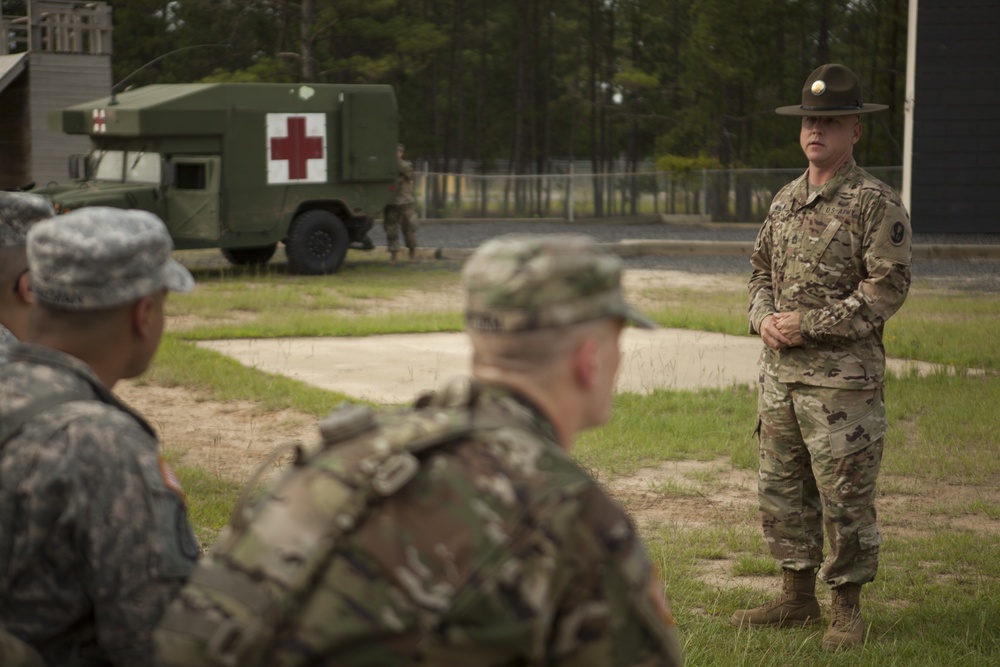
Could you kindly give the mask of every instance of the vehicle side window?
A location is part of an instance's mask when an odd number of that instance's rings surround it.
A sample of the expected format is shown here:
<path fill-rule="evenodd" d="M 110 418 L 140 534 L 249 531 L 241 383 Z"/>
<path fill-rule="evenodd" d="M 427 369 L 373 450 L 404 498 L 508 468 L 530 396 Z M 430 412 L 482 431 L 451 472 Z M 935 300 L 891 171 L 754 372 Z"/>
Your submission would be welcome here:
<path fill-rule="evenodd" d="M 176 173 L 175 186 L 178 189 L 193 190 L 203 190 L 206 186 L 206 165 L 202 163 L 176 163 Z"/>

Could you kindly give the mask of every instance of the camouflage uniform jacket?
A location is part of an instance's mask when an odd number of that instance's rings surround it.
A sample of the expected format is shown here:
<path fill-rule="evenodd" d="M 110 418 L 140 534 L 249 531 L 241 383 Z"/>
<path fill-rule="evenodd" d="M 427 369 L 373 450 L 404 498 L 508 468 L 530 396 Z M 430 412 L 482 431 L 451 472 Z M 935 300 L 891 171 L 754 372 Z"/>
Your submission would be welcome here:
<path fill-rule="evenodd" d="M 2 324 L 0 324 L 0 364 L 6 361 L 10 348 L 17 344 L 18 340 L 10 330 Z"/>
<path fill-rule="evenodd" d="M 0 626 L 35 647 L 51 666 L 150 665 L 152 628 L 195 564 L 198 550 L 181 496 L 165 484 L 153 428 L 113 396 L 83 362 L 57 351 L 33 345 L 18 345 L 11 350 L 8 363 L 0 367 L 0 430 L 7 430 L 14 412 L 32 403 L 35 397 L 62 394 L 74 398 L 34 415 L 0 450 Z"/>
<path fill-rule="evenodd" d="M 160 665 L 434 665 L 680 665 L 676 628 L 640 539 L 624 511 L 558 447 L 551 424 L 532 406 L 503 389 L 456 383 L 398 422 L 388 418 L 368 435 L 330 446 L 280 481 L 241 534 L 225 534 L 165 616 L 156 636 Z M 420 461 L 407 476 L 395 477 L 407 468 L 398 457 L 402 440 Z M 366 469 L 374 479 L 398 479 L 378 494 L 364 494 Z M 317 536 L 307 523 L 338 524 L 346 528 L 340 535 Z M 285 621 L 262 601 L 266 591 L 284 601 Z M 248 639 L 239 651 L 221 657 L 209 647 L 240 645 L 243 636 Z M 295 601 L 294 581 L 314 581 Z M 318 562 L 316 575 L 309 577 L 299 563 Z M 350 507 L 366 507 L 364 513 L 340 514 Z M 221 632 L 204 630 L 213 621 Z M 332 542 L 322 558 L 314 554 Z"/>
<path fill-rule="evenodd" d="M 910 286 L 911 234 L 909 218 L 895 191 L 860 168 L 851 157 L 822 188 L 809 193 L 807 173 L 783 188 L 776 196 L 757 238 L 751 261 L 749 320 L 751 333 L 758 333 L 764 317 L 777 312 L 800 312 L 804 345 L 778 350 L 763 348 L 760 369 L 783 382 L 849 389 L 881 387 L 884 378 L 885 356 L 882 338 L 884 322 L 901 307 Z"/>
<path fill-rule="evenodd" d="M 400 159 L 397 161 L 398 171 L 396 181 L 391 203 L 393 205 L 400 205 L 413 204 L 415 200 L 413 193 L 413 189 L 414 173 L 412 165 L 409 161 Z"/>

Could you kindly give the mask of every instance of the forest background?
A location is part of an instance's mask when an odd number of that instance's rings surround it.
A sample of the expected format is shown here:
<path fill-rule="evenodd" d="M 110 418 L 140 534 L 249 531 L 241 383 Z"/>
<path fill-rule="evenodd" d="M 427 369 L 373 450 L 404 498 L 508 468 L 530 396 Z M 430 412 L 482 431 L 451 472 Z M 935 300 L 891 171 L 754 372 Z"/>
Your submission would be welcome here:
<path fill-rule="evenodd" d="M 431 172 L 549 174 L 555 160 L 589 160 L 593 173 L 617 170 L 637 171 L 639 163 L 652 160 L 660 170 L 804 167 L 795 124 L 772 113 L 775 107 L 798 102 L 805 77 L 822 62 L 843 62 L 862 78 L 866 100 L 890 104 L 890 112 L 870 116 L 855 155 L 864 166 L 901 165 L 908 3 L 901 0 L 342 0 L 107 0 L 113 9 L 114 37 L 113 78 L 117 83 L 155 59 L 177 50 L 132 76 L 129 85 L 198 81 L 383 83 L 395 87 L 400 109 L 400 135 L 409 155 L 425 160 Z M 4 1 L 4 14 L 18 14 L 25 2 Z"/>

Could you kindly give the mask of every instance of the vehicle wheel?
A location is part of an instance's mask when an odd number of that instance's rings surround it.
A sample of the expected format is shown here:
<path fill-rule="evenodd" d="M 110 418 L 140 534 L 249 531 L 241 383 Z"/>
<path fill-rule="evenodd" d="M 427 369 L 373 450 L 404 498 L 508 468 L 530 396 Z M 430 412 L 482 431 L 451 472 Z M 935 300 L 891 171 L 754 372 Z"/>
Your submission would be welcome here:
<path fill-rule="evenodd" d="M 262 265 L 267 263 L 273 256 L 276 250 L 277 244 L 271 244 L 266 246 L 256 247 L 228 248 L 222 248 L 221 251 L 224 257 L 231 263 L 235 265 Z"/>
<path fill-rule="evenodd" d="M 292 273 L 311 275 L 334 273 L 338 271 L 345 257 L 349 242 L 347 229 L 341 220 L 329 211 L 316 209 L 305 212 L 294 219 L 289 229 L 285 243 L 289 269 Z"/>

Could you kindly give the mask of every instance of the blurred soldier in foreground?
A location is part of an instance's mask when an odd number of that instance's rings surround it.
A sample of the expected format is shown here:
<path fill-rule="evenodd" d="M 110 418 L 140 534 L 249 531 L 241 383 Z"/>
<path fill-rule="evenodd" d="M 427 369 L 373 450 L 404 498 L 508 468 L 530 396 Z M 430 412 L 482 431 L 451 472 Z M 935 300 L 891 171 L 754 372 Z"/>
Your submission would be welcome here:
<path fill-rule="evenodd" d="M 626 513 L 567 455 L 577 433 L 608 421 L 620 355 L 619 338 L 625 321 L 652 326 L 625 303 L 620 286 L 621 261 L 582 235 L 544 237 L 504 237 L 483 244 L 464 268 L 467 325 L 474 349 L 471 378 L 419 398 L 413 411 L 379 418 L 362 406 L 342 408 L 320 423 L 324 446 L 300 459 L 253 508 L 236 508 L 233 522 L 168 611 L 155 635 L 160 666 L 217 665 L 680 665 L 676 626 L 648 557 Z"/>
<path fill-rule="evenodd" d="M 34 303 L 34 297 L 29 287 L 26 242 L 27 231 L 35 222 L 53 217 L 55 213 L 50 203 L 40 196 L 26 193 L 0 192 L 0 364 L 5 360 L 8 348 L 25 336 L 28 324 L 28 315 Z"/>
<path fill-rule="evenodd" d="M 399 250 L 399 234 L 402 229 L 410 260 L 415 259 L 415 251 L 417 246 L 416 233 L 418 225 L 414 207 L 413 183 L 414 175 L 412 164 L 403 159 L 405 148 L 402 144 L 398 144 L 397 151 L 398 172 L 391 203 L 384 208 L 383 222 L 391 261 L 395 261 Z"/>
<path fill-rule="evenodd" d="M 146 212 L 101 208 L 87 208 L 34 225 L 26 237 L 31 286 L 38 302 L 29 321 L 28 342 L 13 346 L 0 375 L 0 627 L 36 648 L 50 666 L 142 666 L 152 663 L 151 633 L 156 622 L 192 569 L 199 553 L 178 482 L 158 453 L 156 436 L 150 425 L 116 398 L 111 390 L 120 379 L 141 375 L 156 352 L 164 326 L 164 304 L 168 290 L 187 291 L 194 285 L 190 273 L 170 258 L 171 241 L 160 219 Z"/>
<path fill-rule="evenodd" d="M 815 596 L 816 572 L 832 589 L 832 621 L 821 643 L 826 651 L 861 645 L 866 631 L 860 608 L 860 588 L 875 578 L 882 538 L 876 523 L 875 494 L 887 422 L 883 397 L 885 354 L 882 338 L 884 323 L 902 306 L 910 286 L 911 234 L 909 219 L 897 193 L 856 165 L 852 148 L 862 135 L 861 115 L 886 109 L 885 105 L 864 103 L 858 78 L 845 66 L 831 63 L 815 70 L 804 84 L 801 104 L 776 109 L 779 114 L 801 117 L 800 143 L 810 165 L 805 173 L 776 194 L 751 256 L 749 320 L 751 333 L 759 333 L 765 345 L 761 354 L 758 417 L 760 444 L 759 498 L 765 539 L 784 572 L 784 593 L 762 607 L 737 611 L 731 621 L 736 626 L 804 626 L 820 622 L 820 609 Z M 824 561 L 824 527 L 829 549 Z"/>

